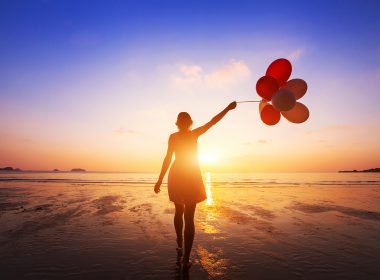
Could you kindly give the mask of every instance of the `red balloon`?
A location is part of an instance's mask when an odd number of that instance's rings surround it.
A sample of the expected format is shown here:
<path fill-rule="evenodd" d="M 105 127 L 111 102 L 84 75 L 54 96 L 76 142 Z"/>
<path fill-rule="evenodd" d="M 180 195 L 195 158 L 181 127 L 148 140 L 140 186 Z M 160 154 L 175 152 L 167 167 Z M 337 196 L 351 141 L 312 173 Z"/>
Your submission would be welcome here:
<path fill-rule="evenodd" d="M 270 76 L 262 76 L 257 82 L 256 86 L 256 90 L 259 96 L 266 100 L 266 101 L 270 101 L 271 100 L 273 95 L 279 88 L 278 84 L 276 79 Z"/>
<path fill-rule="evenodd" d="M 272 77 L 276 79 L 279 87 L 280 87 L 286 83 L 290 76 L 292 71 L 292 65 L 287 59 L 281 58 L 272 62 L 269 66 L 266 72 L 266 75 Z"/>
<path fill-rule="evenodd" d="M 280 112 L 275 109 L 271 104 L 268 104 L 261 110 L 260 115 L 261 119 L 265 124 L 269 125 L 273 125 L 277 124 L 280 120 L 281 116 Z"/>

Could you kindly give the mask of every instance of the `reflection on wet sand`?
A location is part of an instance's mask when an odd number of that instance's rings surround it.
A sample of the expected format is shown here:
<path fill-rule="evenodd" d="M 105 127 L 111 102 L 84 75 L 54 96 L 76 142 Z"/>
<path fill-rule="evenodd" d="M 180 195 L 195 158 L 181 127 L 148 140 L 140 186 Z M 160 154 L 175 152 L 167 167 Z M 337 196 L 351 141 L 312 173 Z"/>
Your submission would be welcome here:
<path fill-rule="evenodd" d="M 208 273 L 208 275 L 214 278 L 224 276 L 228 268 L 228 260 L 224 258 L 223 257 L 223 249 L 221 248 L 214 248 L 214 251 L 212 252 L 203 247 L 199 245 L 196 250 L 198 255 L 199 255 L 199 260 L 200 264 L 204 270 Z"/>
<path fill-rule="evenodd" d="M 294 187 L 257 187 L 221 186 L 216 183 L 214 174 L 209 173 L 205 178 L 208 200 L 198 205 L 196 215 L 196 231 L 193 255 L 193 265 L 188 274 L 184 274 L 176 264 L 177 259 L 173 222 L 174 206 L 169 202 L 164 189 L 160 195 L 153 194 L 152 186 L 120 185 L 107 186 L 101 185 L 73 186 L 69 184 L 41 183 L 29 185 L 23 182 L 15 183 L 0 183 L 0 261 L 2 269 L 2 279 L 77 279 L 81 278 L 132 279 L 251 279 L 253 275 L 256 279 L 377 279 L 380 274 L 380 255 L 380 207 L 378 201 L 378 186 L 353 186 L 315 187 L 311 185 Z"/>
<path fill-rule="evenodd" d="M 211 173 L 207 171 L 205 181 L 207 197 L 206 203 L 200 205 L 201 216 L 204 218 L 197 220 L 197 227 L 205 232 L 205 233 L 212 234 L 220 233 L 220 230 L 213 224 L 217 221 L 219 214 L 217 208 L 213 199 L 212 191 L 211 178 Z"/>

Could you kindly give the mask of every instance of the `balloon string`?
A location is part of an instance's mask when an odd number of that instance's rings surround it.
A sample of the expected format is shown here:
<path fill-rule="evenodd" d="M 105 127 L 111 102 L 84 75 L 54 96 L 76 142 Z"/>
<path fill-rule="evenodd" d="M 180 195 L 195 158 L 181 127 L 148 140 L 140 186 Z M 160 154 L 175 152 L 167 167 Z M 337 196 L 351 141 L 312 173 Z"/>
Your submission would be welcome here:
<path fill-rule="evenodd" d="M 255 101 L 257 100 L 253 101 L 239 101 L 235 103 L 243 103 L 256 102 L 263 102 L 261 100 Z"/>

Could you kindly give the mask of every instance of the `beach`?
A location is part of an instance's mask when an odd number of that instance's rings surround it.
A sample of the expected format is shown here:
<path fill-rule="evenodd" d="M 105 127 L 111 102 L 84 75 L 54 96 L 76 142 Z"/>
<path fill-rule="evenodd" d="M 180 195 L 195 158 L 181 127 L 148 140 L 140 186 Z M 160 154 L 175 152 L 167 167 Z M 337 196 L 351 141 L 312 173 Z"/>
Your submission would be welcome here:
<path fill-rule="evenodd" d="M 192 254 L 193 265 L 188 274 L 183 274 L 176 264 L 176 247 L 173 220 L 174 207 L 168 199 L 166 184 L 162 187 L 161 193 L 155 194 L 152 189 L 158 174 L 150 173 L 113 173 L 27 172 L 11 173 L 2 172 L 0 176 L 0 259 L 1 279 L 380 279 L 380 174 L 322 173 L 284 174 L 220 174 L 204 173 L 204 177 L 208 199 L 197 206 L 195 217 L 196 231 Z"/>

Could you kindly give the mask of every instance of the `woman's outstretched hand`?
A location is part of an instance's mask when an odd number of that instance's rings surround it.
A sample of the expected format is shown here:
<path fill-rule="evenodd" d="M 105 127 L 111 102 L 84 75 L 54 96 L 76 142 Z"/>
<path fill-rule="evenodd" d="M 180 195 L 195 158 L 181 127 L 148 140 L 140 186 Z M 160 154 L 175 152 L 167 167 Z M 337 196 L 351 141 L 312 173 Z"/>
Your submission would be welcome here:
<path fill-rule="evenodd" d="M 232 110 L 236 108 L 237 104 L 235 100 L 234 102 L 232 102 L 228 105 L 227 109 L 228 107 L 228 110 Z"/>
<path fill-rule="evenodd" d="M 159 193 L 160 191 L 160 187 L 162 183 L 162 181 L 160 180 L 158 180 L 154 187 L 154 191 L 155 193 Z"/>

